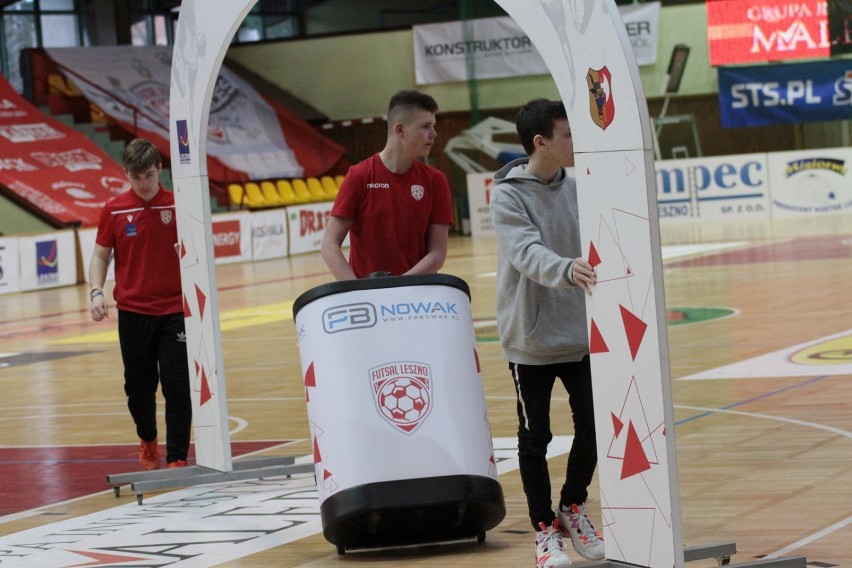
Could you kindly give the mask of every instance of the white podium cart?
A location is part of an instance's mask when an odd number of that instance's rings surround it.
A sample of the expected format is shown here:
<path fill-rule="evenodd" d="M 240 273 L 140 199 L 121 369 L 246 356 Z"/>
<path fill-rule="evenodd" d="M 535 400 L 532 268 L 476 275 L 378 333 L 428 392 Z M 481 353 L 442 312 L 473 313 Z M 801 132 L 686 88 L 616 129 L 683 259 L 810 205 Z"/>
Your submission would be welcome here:
<path fill-rule="evenodd" d="M 503 493 L 498 480 L 471 315 L 469 289 L 465 281 L 447 274 L 398 277 L 381 277 L 325 284 L 307 291 L 294 302 L 293 313 L 297 329 L 324 535 L 343 554 L 348 549 L 385 547 L 475 538 L 482 543 L 486 531 L 496 526 L 505 516 Z"/>

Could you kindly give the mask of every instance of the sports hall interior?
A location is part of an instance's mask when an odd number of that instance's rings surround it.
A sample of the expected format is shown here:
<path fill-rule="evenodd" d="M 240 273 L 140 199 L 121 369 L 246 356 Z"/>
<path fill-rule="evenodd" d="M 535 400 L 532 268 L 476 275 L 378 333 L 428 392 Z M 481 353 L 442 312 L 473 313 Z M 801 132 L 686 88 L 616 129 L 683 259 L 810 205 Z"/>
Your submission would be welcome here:
<path fill-rule="evenodd" d="M 852 277 L 852 216 L 845 212 L 741 220 L 659 219 L 683 539 L 685 547 L 736 542 L 732 563 L 802 556 L 815 568 L 852 567 L 852 301 L 847 284 Z M 289 178 L 210 178 L 212 214 L 269 210 L 332 201 L 348 166 L 372 155 L 384 146 L 386 100 L 399 89 L 420 89 L 438 100 L 437 141 L 427 162 L 447 174 L 456 208 L 444 272 L 467 282 L 492 437 L 509 443 L 517 434 L 516 398 L 499 342 L 495 318 L 496 239 L 470 234 L 466 172 L 444 151 L 445 143 L 490 116 L 512 122 L 516 106 L 531 98 L 559 98 L 552 76 L 544 75 L 417 85 L 412 54 L 412 26 L 506 15 L 493 0 L 414 1 L 261 0 L 227 52 L 223 63 L 268 98 L 283 106 L 343 152 L 325 171 Z M 24 544 L 61 530 L 81 532 L 80 519 L 107 520 L 141 505 L 128 487 L 115 490 L 105 476 L 136 471 L 138 445 L 122 391 L 122 362 L 115 334 L 91 320 L 85 271 L 89 259 L 78 256 L 78 281 L 72 285 L 0 294 L 0 476 L 0 566 L 48 566 L 50 562 L 16 555 Z M 221 264 L 215 268 L 233 459 L 312 455 L 302 369 L 291 303 L 303 293 L 333 280 L 317 251 L 270 259 Z M 852 115 L 846 120 L 723 129 L 716 70 L 709 62 L 704 2 L 663 0 L 655 64 L 639 67 L 650 116 L 688 116 L 697 133 L 676 124 L 659 132 L 660 160 L 843 148 L 852 145 Z M 42 58 L 42 48 L 73 46 L 170 45 L 178 0 L 0 0 L 5 31 L 2 74 L 42 112 L 102 141 L 115 160 L 134 134 L 116 124 L 59 75 L 36 85 L 26 63 Z M 141 566 L 318 567 L 347 565 L 480 566 L 516 567 L 533 564 L 533 538 L 517 468 L 500 473 L 507 516 L 481 543 L 467 541 L 339 554 L 319 530 L 279 531 L 231 553 L 234 539 L 181 556 L 145 548 L 147 532 L 126 549 L 80 554 L 77 566 Z M 62 225 L 3 186 L 0 190 L 0 238 L 81 229 L 77 223 Z M 13 52 L 12 32 L 25 19 L 78 21 L 77 43 L 56 46 L 41 28 Z M 677 93 L 664 94 L 669 54 L 677 44 L 691 48 Z M 556 389 L 552 407 L 567 409 L 553 424 L 555 436 L 572 436 L 565 393 Z M 491 170 L 500 166 L 496 157 L 474 150 L 469 156 Z M 298 475 L 274 483 L 310 489 L 312 476 Z M 165 502 L 179 487 L 146 494 L 146 502 Z M 595 480 L 588 505 L 593 519 L 601 519 Z M 564 452 L 550 460 L 551 475 L 564 469 Z M 697 568 L 719 565 L 719 558 L 689 562 Z M 845 172 L 845 201 L 852 201 L 852 184 Z"/>

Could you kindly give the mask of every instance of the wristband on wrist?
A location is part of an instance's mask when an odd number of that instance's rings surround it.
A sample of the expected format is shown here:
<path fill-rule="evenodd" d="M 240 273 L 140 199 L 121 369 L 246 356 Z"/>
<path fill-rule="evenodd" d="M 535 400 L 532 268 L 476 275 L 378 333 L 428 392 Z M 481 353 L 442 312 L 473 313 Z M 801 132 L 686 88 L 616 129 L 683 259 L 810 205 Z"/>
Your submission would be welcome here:
<path fill-rule="evenodd" d="M 103 291 L 99 288 L 95 288 L 91 290 L 90 295 L 90 301 L 92 301 L 98 296 L 103 296 Z"/>

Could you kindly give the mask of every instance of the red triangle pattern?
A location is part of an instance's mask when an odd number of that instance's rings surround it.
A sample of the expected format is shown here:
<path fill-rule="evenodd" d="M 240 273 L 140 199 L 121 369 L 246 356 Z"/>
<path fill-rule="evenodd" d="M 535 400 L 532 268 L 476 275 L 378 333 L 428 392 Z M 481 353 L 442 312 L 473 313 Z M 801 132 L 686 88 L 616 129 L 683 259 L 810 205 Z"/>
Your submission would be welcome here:
<path fill-rule="evenodd" d="M 192 317 L 191 308 L 190 310 L 189 304 L 185 295 L 184 293 L 183 298 L 183 314 L 185 318 L 187 318 Z"/>
<path fill-rule="evenodd" d="M 628 431 L 624 458 L 621 475 L 621 480 L 646 471 L 651 467 L 631 420 L 628 424 Z"/>
<path fill-rule="evenodd" d="M 323 481 L 324 481 L 330 478 L 333 474 L 327 470 L 324 470 Z"/>
<path fill-rule="evenodd" d="M 611 413 L 611 418 L 613 425 L 615 433 L 615 437 L 618 437 L 623 428 L 624 424 L 615 414 Z"/>
<path fill-rule="evenodd" d="M 180 246 L 180 258 L 183 259 L 186 255 L 186 247 L 184 242 L 182 239 Z"/>
<path fill-rule="evenodd" d="M 589 167 L 587 167 L 586 172 L 586 176 L 591 175 L 591 173 Z"/>
<path fill-rule="evenodd" d="M 477 373 L 481 373 L 481 369 L 480 360 L 477 353 L 476 349 L 474 349 L 474 353 L 476 368 Z"/>
<path fill-rule="evenodd" d="M 593 268 L 599 265 L 602 261 L 596 248 L 593 242 L 590 242 L 590 245 L 588 257 L 588 261 Z"/>
<path fill-rule="evenodd" d="M 305 392 L 306 402 L 310 402 L 309 393 L 308 387 L 316 387 L 316 380 L 315 375 L 314 364 L 315 363 L 311 362 L 306 372 L 303 380 L 305 387 Z"/>
<path fill-rule="evenodd" d="M 590 341 L 590 353 L 593 354 L 610 352 L 607 344 L 603 338 L 601 332 L 593 318 L 591 322 Z"/>
<path fill-rule="evenodd" d="M 123 556 L 89 551 L 67 550 L 70 552 L 91 558 L 96 562 L 74 565 L 79 567 L 98 566 L 104 566 L 144 560 L 148 558 L 142 557 Z"/>
<path fill-rule="evenodd" d="M 623 306 L 619 305 L 625 330 L 633 361 L 635 361 L 637 354 L 647 328 L 647 324 L 637 317 Z"/>
<path fill-rule="evenodd" d="M 319 463 L 323 460 L 322 459 L 319 448 L 317 439 L 314 436 L 313 447 L 313 455 L 314 461 L 315 463 Z"/>
<path fill-rule="evenodd" d="M 206 296 L 198 286 L 199 285 L 195 285 L 196 295 L 199 308 L 199 317 L 203 320 L 206 302 Z"/>
<path fill-rule="evenodd" d="M 197 360 L 195 362 L 194 360 L 195 371 L 195 375 L 197 376 L 199 372 L 200 368 L 200 366 Z"/>
<path fill-rule="evenodd" d="M 206 403 L 212 398 L 212 394 L 210 388 L 206 372 L 202 367 L 201 382 L 200 405 L 201 407 Z"/>
<path fill-rule="evenodd" d="M 304 385 L 307 387 L 316 387 L 316 382 L 314 366 L 314 362 L 311 362 L 306 372 L 304 379 Z"/>

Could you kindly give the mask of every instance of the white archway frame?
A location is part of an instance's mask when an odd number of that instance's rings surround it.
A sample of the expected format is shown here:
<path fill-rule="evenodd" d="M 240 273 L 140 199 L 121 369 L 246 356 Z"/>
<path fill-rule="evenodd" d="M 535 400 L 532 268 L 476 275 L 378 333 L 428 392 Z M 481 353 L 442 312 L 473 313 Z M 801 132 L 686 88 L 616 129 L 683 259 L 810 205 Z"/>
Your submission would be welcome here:
<path fill-rule="evenodd" d="M 592 344 L 603 524 L 608 558 L 642 566 L 683 567 L 683 557 L 674 438 L 674 430 L 658 224 L 656 210 L 652 136 L 647 106 L 630 46 L 613 0 L 496 0 L 527 33 L 549 67 L 567 109 L 574 134 L 583 249 L 596 260 L 599 284 L 587 305 Z M 206 144 L 210 103 L 218 72 L 234 33 L 256 0 L 184 0 L 181 7 L 172 65 L 170 108 L 170 140 L 178 225 L 190 371 L 192 379 L 196 453 L 198 464 L 224 472 L 232 469 L 212 238 Z"/>

